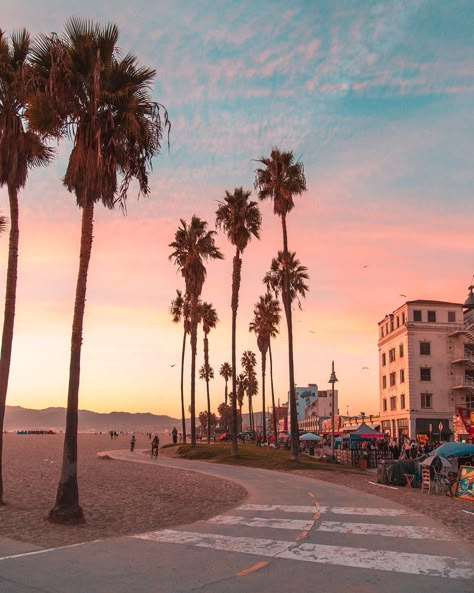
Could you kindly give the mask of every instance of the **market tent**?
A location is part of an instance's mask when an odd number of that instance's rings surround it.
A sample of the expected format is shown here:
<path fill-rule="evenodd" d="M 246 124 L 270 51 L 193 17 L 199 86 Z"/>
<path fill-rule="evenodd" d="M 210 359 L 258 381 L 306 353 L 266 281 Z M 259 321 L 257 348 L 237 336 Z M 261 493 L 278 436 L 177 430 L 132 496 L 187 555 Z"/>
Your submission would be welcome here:
<path fill-rule="evenodd" d="M 430 456 L 438 456 L 446 458 L 451 457 L 449 456 L 460 457 L 474 455 L 474 444 L 465 443 L 459 442 L 448 442 L 443 444 L 429 453 Z"/>
<path fill-rule="evenodd" d="M 382 433 L 372 428 L 363 422 L 359 427 L 348 435 L 352 440 L 366 439 L 375 438 L 383 438 L 386 436 Z"/>
<path fill-rule="evenodd" d="M 309 432 L 302 435 L 299 440 L 302 441 L 318 441 L 322 440 L 322 437 L 313 433 Z"/>

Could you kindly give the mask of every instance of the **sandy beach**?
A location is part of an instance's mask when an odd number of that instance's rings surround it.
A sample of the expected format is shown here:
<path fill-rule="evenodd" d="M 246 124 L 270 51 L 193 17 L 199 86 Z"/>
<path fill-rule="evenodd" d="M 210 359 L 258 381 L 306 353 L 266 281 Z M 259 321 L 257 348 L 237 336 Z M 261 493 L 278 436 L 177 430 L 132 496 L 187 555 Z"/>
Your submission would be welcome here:
<path fill-rule="evenodd" d="M 4 497 L 7 504 L 0 508 L 0 536 L 47 547 L 53 547 L 157 529 L 190 522 L 213 515 L 232 507 L 246 496 L 246 491 L 239 485 L 193 472 L 118 461 L 96 459 L 99 451 L 128 448 L 130 437 L 125 435 L 113 440 L 107 435 L 80 434 L 78 442 L 78 466 L 80 502 L 87 522 L 79 526 L 64 526 L 51 524 L 44 519 L 54 504 L 61 466 L 64 435 L 27 435 L 5 434 L 4 439 Z M 149 447 L 149 441 L 145 435 L 137 434 L 136 455 L 142 455 L 138 450 Z"/>

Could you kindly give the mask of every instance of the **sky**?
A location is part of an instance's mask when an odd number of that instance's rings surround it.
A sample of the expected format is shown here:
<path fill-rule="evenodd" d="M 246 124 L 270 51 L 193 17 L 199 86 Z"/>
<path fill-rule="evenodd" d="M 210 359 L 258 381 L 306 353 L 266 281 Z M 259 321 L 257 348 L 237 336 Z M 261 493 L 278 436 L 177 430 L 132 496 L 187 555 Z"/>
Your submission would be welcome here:
<path fill-rule="evenodd" d="M 168 258 L 179 219 L 199 215 L 214 229 L 217 202 L 236 187 L 253 188 L 256 159 L 269 155 L 273 146 L 292 151 L 304 164 L 308 186 L 288 218 L 289 247 L 308 268 L 310 292 L 294 315 L 295 380 L 299 386 L 313 383 L 326 390 L 334 359 L 341 414 L 379 413 L 377 323 L 406 300 L 429 299 L 464 302 L 474 271 L 473 208 L 474 68 L 473 5 L 471 1 L 407 0 L 269 0 L 251 1 L 211 0 L 114 1 L 73 3 L 69 0 L 18 0 L 3 5 L 0 27 L 8 33 L 25 26 L 32 34 L 60 32 L 69 17 L 78 16 L 119 25 L 121 50 L 134 52 L 142 63 L 157 70 L 152 96 L 167 108 L 172 125 L 170 144 L 154 162 L 150 197 L 137 199 L 135 189 L 129 192 L 127 215 L 97 207 L 85 315 L 79 408 L 105 412 L 119 410 L 180 416 L 180 366 L 182 327 L 171 322 L 169 307 L 177 289 L 184 289 L 183 279 Z M 20 242 L 16 321 L 7 404 L 35 408 L 66 405 L 72 316 L 79 255 L 80 215 L 74 196 L 61 185 L 71 146 L 61 142 L 53 165 L 32 171 L 20 199 Z M 244 251 L 237 338 L 238 357 L 247 348 L 258 352 L 254 335 L 247 332 L 254 305 L 264 292 L 262 278 L 282 244 L 281 225 L 269 202 L 262 202 L 262 235 Z M 224 383 L 218 373 L 221 363 L 231 360 L 230 298 L 233 251 L 222 233 L 215 238 L 226 259 L 209 265 L 202 298 L 215 306 L 221 322 L 210 335 L 210 362 L 217 373 L 210 390 L 213 410 L 223 401 Z M 276 397 L 286 402 L 288 389 L 287 334 L 283 318 L 280 335 L 273 343 Z M 8 235 L 0 236 L 0 281 L 6 278 Z M 196 410 L 206 409 L 205 383 L 197 381 Z M 7 188 L 0 188 L 0 211 L 8 216 Z M 186 368 L 186 400 L 189 404 L 189 364 Z M 202 338 L 199 334 L 198 369 L 202 362 Z"/>

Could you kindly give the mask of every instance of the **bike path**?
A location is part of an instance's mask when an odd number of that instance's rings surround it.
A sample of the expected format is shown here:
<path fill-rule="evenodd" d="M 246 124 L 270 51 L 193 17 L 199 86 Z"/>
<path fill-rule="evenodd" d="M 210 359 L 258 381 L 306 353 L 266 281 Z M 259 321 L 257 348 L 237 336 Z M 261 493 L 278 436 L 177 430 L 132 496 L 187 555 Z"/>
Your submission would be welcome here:
<path fill-rule="evenodd" d="M 199 590 L 204 593 L 288 592 L 313 590 L 319 592 L 343 593 L 381 591 L 389 593 L 415 589 L 418 593 L 431 592 L 473 593 L 474 567 L 472 549 L 438 524 L 423 516 L 380 498 L 343 487 L 287 473 L 166 458 L 152 460 L 138 452 L 115 451 L 105 453 L 116 460 L 139 462 L 150 465 L 150 471 L 158 471 L 164 466 L 199 472 L 239 482 L 247 489 L 248 497 L 237 507 L 217 516 L 173 529 L 159 530 L 52 550 L 34 550 L 26 555 L 0 559 L 0 593 L 155 593 L 186 593 Z"/>

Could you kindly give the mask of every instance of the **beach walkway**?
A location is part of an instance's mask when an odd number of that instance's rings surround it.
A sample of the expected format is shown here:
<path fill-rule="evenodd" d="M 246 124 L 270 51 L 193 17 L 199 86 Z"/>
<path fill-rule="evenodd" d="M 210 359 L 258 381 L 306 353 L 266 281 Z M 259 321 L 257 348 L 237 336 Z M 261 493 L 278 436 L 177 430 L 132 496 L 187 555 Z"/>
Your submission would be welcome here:
<path fill-rule="evenodd" d="M 242 504 L 226 513 L 187 525 L 60 548 L 45 549 L 8 540 L 0 540 L 0 593 L 185 593 L 193 591 L 204 593 L 285 593 L 313 591 L 332 593 L 378 592 L 391 593 L 415 590 L 419 593 L 472 593 L 474 578 L 474 556 L 472 547 L 435 522 L 411 510 L 366 493 L 292 474 L 159 457 L 158 461 L 126 451 L 108 451 L 107 455 L 120 460 L 196 471 L 238 482 L 246 488 L 249 497 Z"/>

